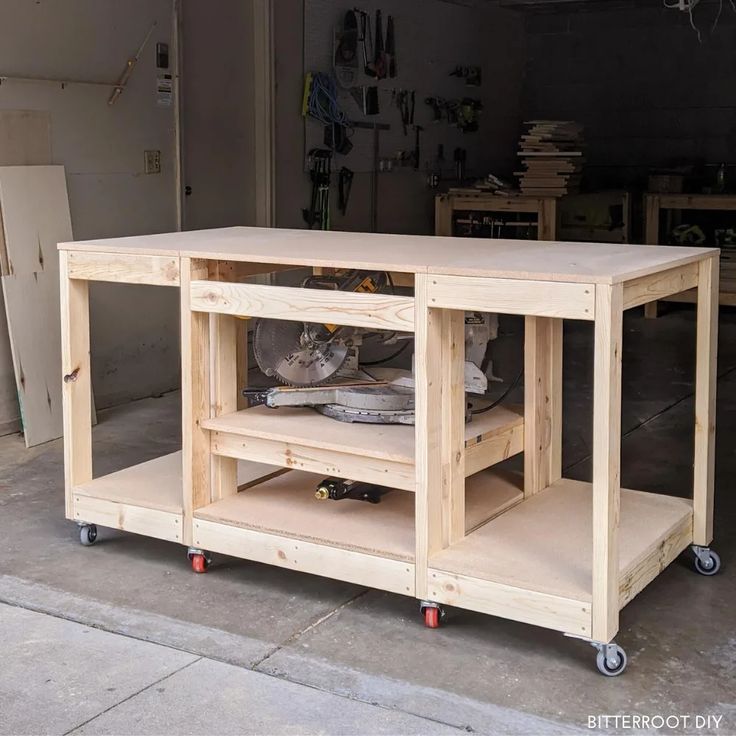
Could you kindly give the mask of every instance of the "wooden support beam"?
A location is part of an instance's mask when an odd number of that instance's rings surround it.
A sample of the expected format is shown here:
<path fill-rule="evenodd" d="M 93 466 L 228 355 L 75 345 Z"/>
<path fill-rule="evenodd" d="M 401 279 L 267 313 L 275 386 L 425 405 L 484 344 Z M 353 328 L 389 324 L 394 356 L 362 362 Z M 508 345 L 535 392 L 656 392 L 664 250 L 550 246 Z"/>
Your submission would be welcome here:
<path fill-rule="evenodd" d="M 647 194 L 645 197 L 645 243 L 649 245 L 659 245 L 660 197 L 655 194 Z M 658 315 L 658 306 L 656 301 L 646 303 L 645 308 L 645 317 L 649 319 L 656 319 Z"/>
<path fill-rule="evenodd" d="M 209 314 L 191 311 L 191 281 L 206 276 L 207 262 L 196 259 L 181 258 L 181 296 L 182 432 L 183 473 L 183 540 L 185 544 L 192 544 L 192 532 L 193 512 L 211 502 L 211 472 L 209 434 L 202 426 L 202 422 L 210 416 L 210 351 Z"/>
<path fill-rule="evenodd" d="M 496 311 L 500 313 L 587 320 L 593 320 L 595 316 L 595 303 L 594 288 L 593 284 L 463 276 L 433 275 L 429 277 L 429 306 L 433 308 L 462 309 L 469 311 Z"/>
<path fill-rule="evenodd" d="M 677 294 L 696 287 L 698 282 L 699 263 L 693 263 L 684 266 L 626 282 L 624 286 L 624 292 L 623 297 L 625 310 L 629 309 Z"/>
<path fill-rule="evenodd" d="M 238 403 L 237 354 L 238 319 L 228 315 L 212 315 L 211 322 L 212 382 L 210 417 L 216 417 L 236 412 Z M 237 493 L 237 461 L 233 458 L 213 456 L 211 461 L 212 465 L 212 500 L 215 501 Z"/>
<path fill-rule="evenodd" d="M 538 238 L 542 241 L 555 241 L 557 238 L 557 200 L 553 198 L 545 198 L 540 201 L 540 205 L 538 213 Z"/>
<path fill-rule="evenodd" d="M 415 294 L 415 379 L 416 383 L 415 462 L 416 493 L 415 506 L 416 542 L 416 595 L 420 598 L 427 597 L 428 585 L 427 573 L 430 555 L 442 549 L 443 535 L 442 502 L 443 493 L 441 448 L 442 444 L 442 367 L 440 358 L 442 354 L 443 321 L 441 310 L 428 308 L 428 277 L 424 274 L 417 274 Z"/>
<path fill-rule="evenodd" d="M 561 319 L 525 317 L 525 380 L 524 459 L 524 497 L 529 497 L 543 490 L 561 478 L 562 414 L 562 397 L 563 323 Z"/>
<path fill-rule="evenodd" d="M 621 378 L 623 319 L 623 288 L 620 284 L 615 286 L 601 285 L 596 286 L 595 353 L 594 362 L 593 512 L 592 609 L 592 638 L 597 641 L 609 643 L 617 633 L 619 624 L 619 551 L 621 420 Z"/>
<path fill-rule="evenodd" d="M 77 252 L 66 252 L 70 278 L 84 280 L 134 284 L 142 284 L 162 286 L 179 286 L 179 258 L 156 256 Z"/>
<path fill-rule="evenodd" d="M 695 408 L 694 498 L 693 543 L 704 547 L 709 545 L 713 537 L 714 476 L 715 458 L 715 432 L 717 367 L 719 258 L 713 257 L 700 262 L 698 285 Z"/>
<path fill-rule="evenodd" d="M 445 522 L 442 531 L 442 549 L 463 538 L 466 532 L 465 495 L 465 385 L 464 373 L 465 351 L 465 312 L 454 310 L 443 310 L 440 314 L 441 325 L 442 413 L 441 454 L 442 480 L 442 492 L 441 515 Z"/>
<path fill-rule="evenodd" d="M 93 476 L 91 439 L 92 419 L 92 399 L 90 349 L 89 300 L 88 282 L 69 278 L 68 252 L 60 250 L 60 296 L 62 364 L 61 368 L 64 442 L 65 499 L 66 518 L 74 519 L 73 500 L 73 487 L 92 481 Z"/>
<path fill-rule="evenodd" d="M 410 297 L 381 294 L 369 294 L 248 284 L 223 283 L 208 281 L 193 281 L 191 285 L 191 307 L 198 311 L 233 315 L 354 326 L 380 330 L 393 330 L 412 332 L 414 328 L 414 300 Z"/>
<path fill-rule="evenodd" d="M 440 195 L 435 198 L 435 235 L 449 237 L 453 236 L 453 211 L 452 200 L 446 195 Z"/>

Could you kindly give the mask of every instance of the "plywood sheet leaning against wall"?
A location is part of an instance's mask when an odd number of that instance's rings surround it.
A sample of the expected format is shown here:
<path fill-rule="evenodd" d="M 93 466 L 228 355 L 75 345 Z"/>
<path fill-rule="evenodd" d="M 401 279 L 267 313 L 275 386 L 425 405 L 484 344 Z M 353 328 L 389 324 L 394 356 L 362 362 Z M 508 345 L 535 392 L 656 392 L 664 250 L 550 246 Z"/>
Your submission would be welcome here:
<path fill-rule="evenodd" d="M 51 165 L 51 125 L 49 112 L 40 110 L 0 110 L 0 166 L 39 165 Z M 16 393 L 14 372 L 5 313 L 3 306 L 2 288 L 0 284 L 0 436 L 21 430 L 19 406 Z"/>
<path fill-rule="evenodd" d="M 0 262 L 4 300 L 16 382 L 26 445 L 30 447 L 62 436 L 60 319 L 59 312 L 59 273 L 57 243 L 72 240 L 72 232 L 64 168 L 59 166 L 0 167 L 0 214 L 2 218 L 2 238 L 0 242 Z"/>

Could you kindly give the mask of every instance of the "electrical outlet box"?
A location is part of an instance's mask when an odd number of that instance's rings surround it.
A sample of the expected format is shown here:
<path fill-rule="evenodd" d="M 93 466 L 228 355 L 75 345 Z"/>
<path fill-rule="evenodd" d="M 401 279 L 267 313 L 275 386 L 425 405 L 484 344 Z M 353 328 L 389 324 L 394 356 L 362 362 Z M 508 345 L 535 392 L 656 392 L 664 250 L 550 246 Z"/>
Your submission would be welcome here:
<path fill-rule="evenodd" d="M 146 150 L 144 153 L 144 168 L 145 174 L 157 174 L 161 173 L 161 150 Z"/>

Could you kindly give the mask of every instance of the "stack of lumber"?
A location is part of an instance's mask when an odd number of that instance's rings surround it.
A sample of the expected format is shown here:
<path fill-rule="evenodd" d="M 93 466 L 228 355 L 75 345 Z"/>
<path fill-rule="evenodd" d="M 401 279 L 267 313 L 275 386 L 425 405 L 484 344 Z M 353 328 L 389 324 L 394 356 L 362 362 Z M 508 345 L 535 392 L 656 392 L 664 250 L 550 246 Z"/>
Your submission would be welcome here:
<path fill-rule="evenodd" d="M 515 172 L 520 180 L 520 189 L 524 195 L 560 197 L 579 190 L 584 160 L 583 154 L 582 125 L 571 121 L 552 121 L 536 120 L 524 122 L 525 130 L 521 137 L 519 155 L 522 159 L 523 171 Z"/>

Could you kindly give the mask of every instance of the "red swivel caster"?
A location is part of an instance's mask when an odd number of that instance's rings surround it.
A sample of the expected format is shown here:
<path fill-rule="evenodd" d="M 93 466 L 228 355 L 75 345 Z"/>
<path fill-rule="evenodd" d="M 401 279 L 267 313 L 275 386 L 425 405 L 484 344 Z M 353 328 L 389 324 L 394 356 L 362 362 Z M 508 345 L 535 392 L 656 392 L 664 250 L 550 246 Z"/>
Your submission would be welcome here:
<path fill-rule="evenodd" d="M 188 549 L 188 557 L 191 562 L 193 571 L 196 573 L 201 574 L 205 573 L 211 561 L 208 555 L 204 551 L 192 548 Z"/>
<path fill-rule="evenodd" d="M 429 602 L 425 601 L 420 604 L 420 612 L 424 619 L 425 625 L 428 628 L 435 629 L 440 627 L 441 623 L 445 618 L 445 612 L 443 608 L 434 602 Z"/>

